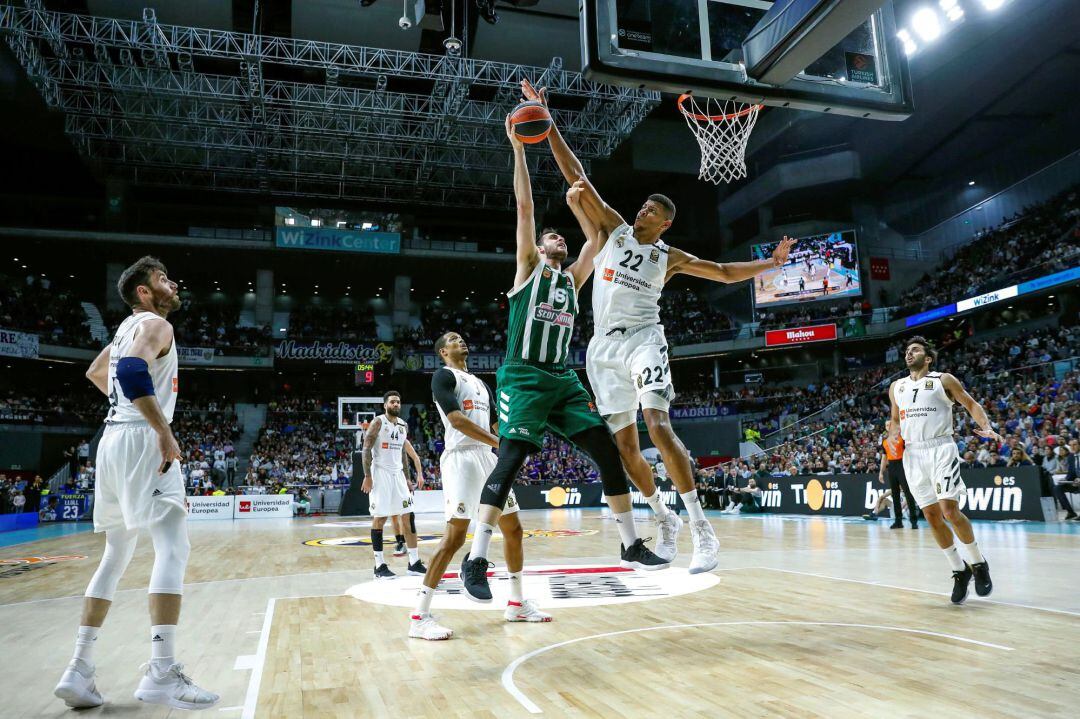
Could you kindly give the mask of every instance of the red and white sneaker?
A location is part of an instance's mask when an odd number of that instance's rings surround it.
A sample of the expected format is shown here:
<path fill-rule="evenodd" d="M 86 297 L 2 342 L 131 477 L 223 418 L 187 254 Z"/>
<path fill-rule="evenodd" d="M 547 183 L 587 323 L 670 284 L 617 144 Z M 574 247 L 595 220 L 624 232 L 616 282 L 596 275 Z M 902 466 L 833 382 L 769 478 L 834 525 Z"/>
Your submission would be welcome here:
<path fill-rule="evenodd" d="M 453 637 L 453 630 L 439 624 L 436 618 L 428 612 L 424 614 L 412 614 L 408 636 L 411 638 L 418 638 L 433 641 L 447 640 Z"/>
<path fill-rule="evenodd" d="M 507 622 L 530 622 L 534 623 L 545 622 L 549 622 L 553 620 L 552 616 L 539 610 L 534 601 L 527 599 L 520 603 L 509 601 L 504 613 L 504 617 Z"/>

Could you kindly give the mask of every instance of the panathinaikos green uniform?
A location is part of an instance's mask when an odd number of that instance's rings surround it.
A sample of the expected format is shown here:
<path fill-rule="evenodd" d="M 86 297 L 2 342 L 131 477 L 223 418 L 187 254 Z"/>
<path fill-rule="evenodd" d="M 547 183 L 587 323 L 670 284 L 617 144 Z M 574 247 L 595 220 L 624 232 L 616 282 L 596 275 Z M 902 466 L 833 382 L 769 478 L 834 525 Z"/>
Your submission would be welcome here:
<path fill-rule="evenodd" d="M 566 367 L 573 327 L 579 309 L 573 277 L 567 272 L 554 269 L 540 262 L 525 283 L 508 293 L 510 312 L 507 337 L 508 344 L 505 362 L 497 372 L 499 431 L 500 437 L 527 441 L 541 447 L 544 431 L 548 429 L 568 438 L 594 426 L 605 427 L 591 398 L 575 372 Z"/>

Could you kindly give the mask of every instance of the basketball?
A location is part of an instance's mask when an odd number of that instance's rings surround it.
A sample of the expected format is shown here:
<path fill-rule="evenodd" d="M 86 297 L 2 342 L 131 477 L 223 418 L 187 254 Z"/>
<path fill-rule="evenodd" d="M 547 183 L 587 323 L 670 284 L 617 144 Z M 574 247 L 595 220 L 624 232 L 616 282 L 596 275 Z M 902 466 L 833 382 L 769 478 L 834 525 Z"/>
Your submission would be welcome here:
<path fill-rule="evenodd" d="M 524 143 L 533 144 L 541 142 L 547 138 L 552 126 L 551 118 L 547 109 L 542 103 L 535 101 L 527 101 L 516 106 L 511 114 L 511 123 L 515 136 Z"/>

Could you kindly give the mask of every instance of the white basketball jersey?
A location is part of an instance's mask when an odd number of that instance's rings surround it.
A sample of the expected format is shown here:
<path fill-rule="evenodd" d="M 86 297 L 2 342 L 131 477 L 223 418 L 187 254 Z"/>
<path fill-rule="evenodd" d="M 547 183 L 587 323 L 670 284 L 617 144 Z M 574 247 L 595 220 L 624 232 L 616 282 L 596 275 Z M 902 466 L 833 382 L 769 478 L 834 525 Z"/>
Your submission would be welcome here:
<path fill-rule="evenodd" d="M 142 311 L 127 317 L 119 326 L 111 346 L 108 379 L 108 387 L 110 408 L 105 421 L 109 424 L 146 420 L 142 414 L 125 395 L 116 378 L 116 370 L 119 360 L 127 355 L 140 327 L 146 322 L 154 320 L 165 321 L 158 315 L 148 311 Z M 157 401 L 166 420 L 171 424 L 178 392 L 178 358 L 175 339 L 167 354 L 151 361 L 148 368 L 153 384 Z"/>
<path fill-rule="evenodd" d="M 909 377 L 898 380 L 894 386 L 893 395 L 899 411 L 901 436 L 906 443 L 921 442 L 944 436 L 951 437 L 953 433 L 952 400 L 947 394 L 943 386 L 940 373 L 929 373 L 923 378 L 917 381 Z"/>
<path fill-rule="evenodd" d="M 631 328 L 660 323 L 659 300 L 665 280 L 668 261 L 669 247 L 661 241 L 651 244 L 639 244 L 633 234 L 633 227 L 624 223 L 613 231 L 604 247 L 594 260 L 595 278 L 592 292 L 593 314 L 596 335 L 602 336 L 615 328 Z"/>
<path fill-rule="evenodd" d="M 490 430 L 491 422 L 490 394 L 484 382 L 470 373 L 447 367 L 454 375 L 456 380 L 455 393 L 460 410 L 468 419 L 486 430 Z M 470 437 L 452 427 L 441 406 L 435 403 L 444 426 L 445 452 L 462 447 L 489 447 L 484 443 Z"/>
<path fill-rule="evenodd" d="M 373 465 L 383 469 L 402 471 L 403 467 L 402 453 L 407 436 L 407 423 L 399 418 L 395 421 L 385 414 L 380 417 L 379 434 L 373 449 Z"/>

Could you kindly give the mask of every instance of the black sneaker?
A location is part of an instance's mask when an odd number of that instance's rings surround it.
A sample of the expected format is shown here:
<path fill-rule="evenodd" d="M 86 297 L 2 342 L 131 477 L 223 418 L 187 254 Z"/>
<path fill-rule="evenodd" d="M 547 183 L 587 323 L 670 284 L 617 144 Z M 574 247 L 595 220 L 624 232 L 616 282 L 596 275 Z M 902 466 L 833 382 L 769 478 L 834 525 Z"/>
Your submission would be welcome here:
<path fill-rule="evenodd" d="M 427 569 L 419 558 L 416 562 L 409 564 L 408 569 L 408 575 L 416 575 L 423 576 L 427 574 Z"/>
<path fill-rule="evenodd" d="M 470 600 L 481 603 L 488 603 L 492 601 L 492 597 L 487 576 L 487 569 L 495 565 L 488 562 L 486 558 L 479 557 L 475 559 L 470 559 L 467 553 L 461 567 L 460 574 L 466 595 Z"/>
<path fill-rule="evenodd" d="M 670 566 L 670 562 L 659 557 L 646 547 L 644 538 L 639 538 L 628 548 L 620 544 L 621 558 L 620 567 L 632 569 L 642 569 L 648 571 L 663 569 Z"/>
<path fill-rule="evenodd" d="M 406 546 L 404 540 L 395 544 L 395 547 L 393 552 L 393 556 L 398 557 L 406 555 Z"/>
<path fill-rule="evenodd" d="M 376 568 L 374 572 L 374 576 L 376 580 L 392 579 L 396 577 L 396 574 L 391 571 L 385 563 L 383 563 Z"/>
<path fill-rule="evenodd" d="M 902 521 L 895 521 L 890 525 L 890 529 L 902 529 L 903 527 Z"/>
<path fill-rule="evenodd" d="M 975 589 L 978 596 L 983 597 L 989 596 L 993 590 L 993 584 L 990 575 L 988 561 L 984 560 L 983 562 L 971 565 L 971 569 L 974 575 L 974 579 Z"/>
<path fill-rule="evenodd" d="M 865 514 L 861 517 L 865 520 L 870 521 L 875 521 L 878 519 L 876 515 L 873 512 Z"/>
<path fill-rule="evenodd" d="M 954 585 L 951 597 L 952 604 L 960 605 L 965 602 L 969 591 L 969 585 L 973 575 L 972 567 L 966 563 L 964 569 L 953 572 Z"/>

